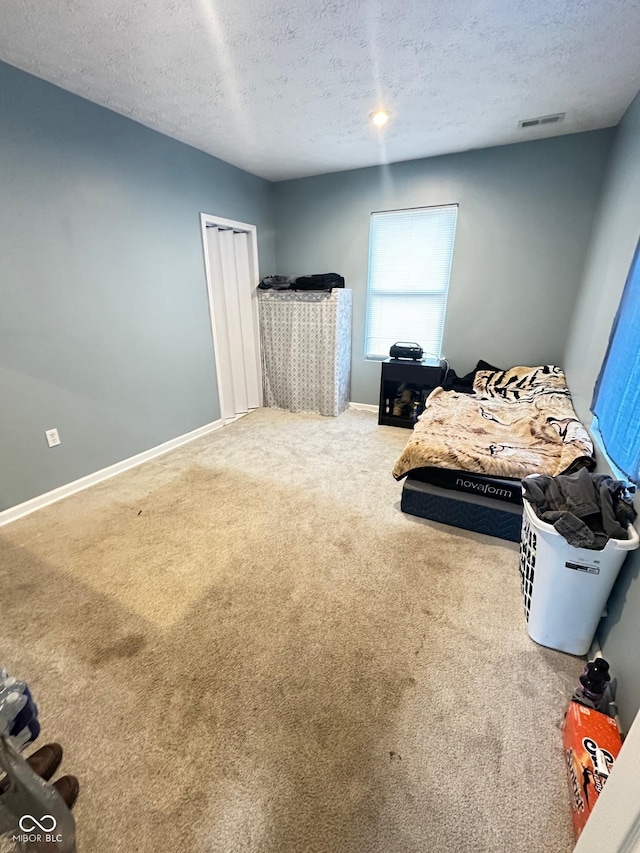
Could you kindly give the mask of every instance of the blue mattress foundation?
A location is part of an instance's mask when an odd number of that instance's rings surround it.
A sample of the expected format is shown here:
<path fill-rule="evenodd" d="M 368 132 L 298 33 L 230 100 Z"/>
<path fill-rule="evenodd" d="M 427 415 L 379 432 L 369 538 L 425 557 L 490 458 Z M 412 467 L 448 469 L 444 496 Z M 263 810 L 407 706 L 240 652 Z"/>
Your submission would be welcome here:
<path fill-rule="evenodd" d="M 407 477 L 402 490 L 401 511 L 412 515 L 495 537 L 516 542 L 520 541 L 522 514 L 522 507 L 516 504 L 487 497 L 479 493 L 459 492 Z"/>

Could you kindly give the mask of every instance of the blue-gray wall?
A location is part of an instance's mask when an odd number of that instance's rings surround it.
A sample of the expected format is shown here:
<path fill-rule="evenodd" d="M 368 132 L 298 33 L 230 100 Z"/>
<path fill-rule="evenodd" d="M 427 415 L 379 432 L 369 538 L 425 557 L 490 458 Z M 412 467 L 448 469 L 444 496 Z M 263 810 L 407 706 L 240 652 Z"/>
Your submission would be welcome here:
<path fill-rule="evenodd" d="M 582 286 L 566 348 L 565 365 L 576 409 L 585 422 L 590 422 L 589 408 L 594 386 L 606 349 L 612 324 L 640 234 L 640 96 L 637 96 L 617 129 L 584 273 Z M 640 551 L 626 561 L 609 603 L 609 616 L 601 626 L 600 635 L 603 651 L 619 680 L 619 700 L 623 725 L 628 728 L 640 706 Z M 606 471 L 606 465 L 602 461 L 599 468 Z M 636 500 L 636 507 L 640 513 L 640 500 Z"/>
<path fill-rule="evenodd" d="M 374 403 L 378 401 L 380 364 L 364 360 L 364 329 L 368 254 L 369 219 L 371 211 L 453 203 L 460 204 L 444 338 L 443 351 L 458 372 L 470 369 L 480 357 L 503 367 L 561 361 L 566 336 L 578 290 L 589 237 L 613 132 L 607 130 L 296 180 L 275 184 L 277 267 L 280 274 L 335 271 L 343 274 L 354 293 L 353 347 L 351 401 Z"/>
<path fill-rule="evenodd" d="M 218 419 L 219 409 L 204 269 L 199 214 L 205 212 L 258 225 L 260 262 L 265 273 L 275 270 L 271 184 L 0 62 L 0 511 Z M 63 444 L 53 450 L 46 447 L 44 429 L 58 427 Z"/>
<path fill-rule="evenodd" d="M 369 216 L 372 211 L 457 202 L 460 208 L 443 351 L 458 371 L 466 371 L 480 357 L 501 365 L 553 361 L 565 364 L 577 409 L 584 419 L 640 228 L 640 98 L 636 100 L 617 129 L 286 182 L 275 186 L 0 62 L 0 511 L 217 419 L 219 411 L 199 223 L 200 211 L 257 224 L 262 273 L 277 271 L 292 274 L 334 270 L 344 273 L 355 294 L 352 400 L 376 403 L 380 368 L 363 357 Z M 600 638 L 619 678 L 623 722 L 628 726 L 640 705 L 640 555 L 628 561 L 614 592 Z M 58 427 L 62 445 L 51 450 L 45 446 L 44 429 Z M 595 222 L 594 215 L 607 161 L 607 172 Z"/>

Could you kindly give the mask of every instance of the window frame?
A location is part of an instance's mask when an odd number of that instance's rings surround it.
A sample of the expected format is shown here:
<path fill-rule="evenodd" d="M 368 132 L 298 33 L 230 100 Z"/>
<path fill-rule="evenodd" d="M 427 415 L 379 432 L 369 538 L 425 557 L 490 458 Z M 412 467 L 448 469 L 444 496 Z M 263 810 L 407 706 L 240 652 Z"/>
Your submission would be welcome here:
<path fill-rule="evenodd" d="M 373 219 L 375 215 L 399 213 L 408 213 L 412 211 L 420 211 L 450 208 L 456 208 L 456 219 L 454 228 L 451 255 L 446 290 L 433 290 L 429 292 L 417 291 L 389 291 L 385 294 L 376 291 L 375 296 L 381 295 L 398 296 L 441 297 L 444 291 L 444 304 L 443 337 L 451 283 L 451 274 L 452 270 L 459 211 L 459 202 L 449 202 L 440 204 L 415 206 L 407 208 L 397 208 L 371 211 L 369 221 L 367 280 L 365 307 L 365 322 L 363 347 L 364 351 L 364 362 L 380 363 L 388 359 L 390 355 L 367 355 L 367 344 L 369 336 L 369 302 L 371 294 L 371 271 L 373 243 L 372 238 Z M 425 357 L 432 356 L 434 363 L 442 360 L 442 340 L 439 354 L 425 353 Z"/>

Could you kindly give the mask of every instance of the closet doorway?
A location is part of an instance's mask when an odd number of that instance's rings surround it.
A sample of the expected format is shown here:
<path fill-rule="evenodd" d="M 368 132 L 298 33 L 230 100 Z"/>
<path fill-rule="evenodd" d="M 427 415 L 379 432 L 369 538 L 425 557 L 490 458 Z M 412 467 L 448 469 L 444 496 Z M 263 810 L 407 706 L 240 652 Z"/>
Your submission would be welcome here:
<path fill-rule="evenodd" d="M 201 225 L 220 405 L 221 417 L 226 424 L 261 405 L 262 390 L 256 286 L 259 280 L 256 226 L 201 213 Z"/>

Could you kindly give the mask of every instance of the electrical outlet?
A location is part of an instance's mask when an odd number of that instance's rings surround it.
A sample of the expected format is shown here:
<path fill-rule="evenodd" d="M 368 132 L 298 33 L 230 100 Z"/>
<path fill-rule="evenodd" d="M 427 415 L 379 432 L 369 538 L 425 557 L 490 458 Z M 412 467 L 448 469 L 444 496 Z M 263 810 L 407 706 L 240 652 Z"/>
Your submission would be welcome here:
<path fill-rule="evenodd" d="M 49 447 L 54 447 L 61 444 L 59 435 L 58 430 L 54 428 L 54 429 L 45 430 L 45 434 Z"/>

